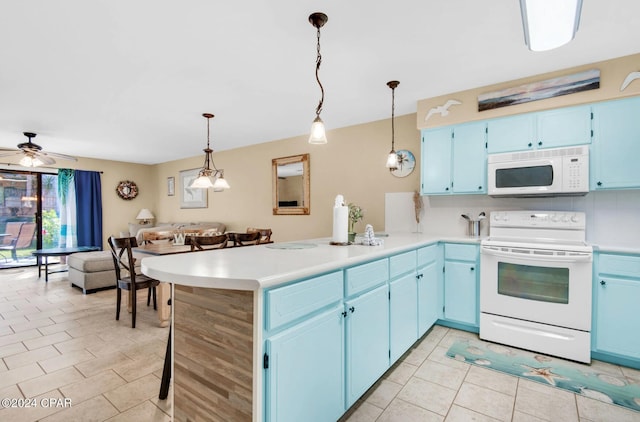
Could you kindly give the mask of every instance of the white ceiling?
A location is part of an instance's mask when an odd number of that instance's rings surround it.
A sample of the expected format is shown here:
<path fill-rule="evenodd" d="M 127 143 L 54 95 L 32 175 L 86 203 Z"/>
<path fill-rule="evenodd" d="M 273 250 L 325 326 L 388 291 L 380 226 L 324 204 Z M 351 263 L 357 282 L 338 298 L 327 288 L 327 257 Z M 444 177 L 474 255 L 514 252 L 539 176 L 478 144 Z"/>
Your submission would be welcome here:
<path fill-rule="evenodd" d="M 417 100 L 640 52 L 640 2 L 636 0 L 584 0 L 580 30 L 572 43 L 550 52 L 533 53 L 524 44 L 518 0 L 321 0 L 249 0 L 245 1 L 193 0 L 176 1 L 162 0 L 33 0 L 3 2 L 0 12 L 0 147 L 12 148 L 25 140 L 22 131 L 34 131 L 43 150 L 85 157 L 151 164 L 200 155 L 206 143 L 206 119 L 201 116 L 204 111 L 216 114 L 210 125 L 212 149 L 219 151 L 308 133 L 321 92 L 315 82 L 316 29 L 307 21 L 310 13 L 322 10 L 330 20 L 321 30 L 322 65 L 319 76 L 327 92 L 322 115 L 328 130 L 389 117 L 391 93 L 385 82 L 396 78 L 401 82 L 396 91 L 396 116 L 415 112 Z"/>

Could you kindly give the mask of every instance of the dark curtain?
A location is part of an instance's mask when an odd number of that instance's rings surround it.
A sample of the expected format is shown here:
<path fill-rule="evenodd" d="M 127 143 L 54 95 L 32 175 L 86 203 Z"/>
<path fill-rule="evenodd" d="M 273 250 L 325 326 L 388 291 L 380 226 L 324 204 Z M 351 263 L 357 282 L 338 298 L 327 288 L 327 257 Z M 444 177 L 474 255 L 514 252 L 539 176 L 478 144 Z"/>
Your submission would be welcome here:
<path fill-rule="evenodd" d="M 76 196 L 77 243 L 78 246 L 96 246 L 102 249 L 102 216 L 101 185 L 100 172 L 75 170 L 74 177 Z"/>

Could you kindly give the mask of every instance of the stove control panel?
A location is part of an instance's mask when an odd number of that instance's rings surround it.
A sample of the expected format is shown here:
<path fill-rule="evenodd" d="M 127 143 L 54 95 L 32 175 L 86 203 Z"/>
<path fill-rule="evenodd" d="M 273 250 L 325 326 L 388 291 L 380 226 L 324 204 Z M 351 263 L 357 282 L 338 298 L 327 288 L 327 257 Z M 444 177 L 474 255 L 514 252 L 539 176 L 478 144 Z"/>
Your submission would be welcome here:
<path fill-rule="evenodd" d="M 536 228 L 561 229 L 569 230 L 573 229 L 578 230 L 584 230 L 586 225 L 586 220 L 585 213 L 581 212 L 549 211 L 494 211 L 490 213 L 490 227 Z"/>

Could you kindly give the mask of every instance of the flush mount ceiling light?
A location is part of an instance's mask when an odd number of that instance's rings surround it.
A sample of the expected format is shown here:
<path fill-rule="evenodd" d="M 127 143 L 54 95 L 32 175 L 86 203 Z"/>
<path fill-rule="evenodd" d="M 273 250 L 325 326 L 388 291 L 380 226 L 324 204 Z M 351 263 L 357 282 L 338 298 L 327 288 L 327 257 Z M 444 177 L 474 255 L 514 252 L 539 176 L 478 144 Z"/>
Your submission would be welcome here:
<path fill-rule="evenodd" d="M 395 141 L 394 136 L 394 122 L 395 88 L 399 85 L 399 81 L 390 81 L 386 83 L 392 91 L 392 96 L 391 119 L 391 137 L 392 141 L 391 150 L 388 155 L 386 165 L 387 168 L 391 171 L 397 170 L 398 166 L 398 156 L 395 150 L 394 145 Z"/>
<path fill-rule="evenodd" d="M 321 91 L 321 98 L 316 109 L 316 117 L 312 124 L 310 136 L 308 142 L 311 144 L 326 144 L 327 142 L 326 134 L 324 124 L 320 117 L 324 99 L 324 90 L 319 78 L 319 70 L 322 59 L 320 49 L 320 28 L 329 20 L 326 14 L 319 12 L 309 15 L 309 21 L 317 30 L 317 54 L 315 76 Z"/>
<path fill-rule="evenodd" d="M 212 156 L 213 151 L 210 147 L 210 129 L 209 125 L 210 119 L 214 117 L 214 115 L 209 113 L 203 113 L 203 117 L 207 118 L 207 147 L 203 150 L 205 153 L 205 159 L 203 168 L 200 171 L 197 178 L 188 186 L 191 188 L 204 188 L 204 189 L 212 187 L 214 191 L 219 191 L 230 188 L 230 186 L 224 178 L 223 170 L 218 170 L 215 166 Z"/>
<path fill-rule="evenodd" d="M 578 29 L 580 19 L 582 0 L 520 0 L 521 11 L 524 29 L 525 41 L 530 50 L 535 51 L 547 51 L 561 46 L 571 41 L 574 37 Z"/>

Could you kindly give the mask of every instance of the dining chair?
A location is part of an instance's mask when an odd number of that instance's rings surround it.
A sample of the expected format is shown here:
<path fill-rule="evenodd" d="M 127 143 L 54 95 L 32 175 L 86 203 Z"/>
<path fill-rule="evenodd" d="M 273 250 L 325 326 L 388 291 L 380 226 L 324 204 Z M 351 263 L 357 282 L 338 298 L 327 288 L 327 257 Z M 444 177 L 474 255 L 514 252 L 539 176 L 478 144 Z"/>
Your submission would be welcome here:
<path fill-rule="evenodd" d="M 251 233 L 235 233 L 233 239 L 234 247 L 243 246 L 253 245 L 257 245 L 261 243 L 261 232 L 253 232 Z"/>
<path fill-rule="evenodd" d="M 253 228 L 251 227 L 246 229 L 247 233 L 259 232 L 261 235 L 260 243 L 271 243 L 271 239 L 272 231 L 270 228 Z"/>
<path fill-rule="evenodd" d="M 160 282 L 143 274 L 136 274 L 135 267 L 135 263 L 136 259 L 133 257 L 132 248 L 138 246 L 135 237 L 116 238 L 112 235 L 108 240 L 112 255 L 116 274 L 117 299 L 116 310 L 116 320 L 119 320 L 121 305 L 122 290 L 129 291 L 132 309 L 132 328 L 135 328 L 136 320 L 136 309 L 137 301 L 136 294 L 137 290 L 148 289 L 148 295 L 153 295 L 153 302 L 154 310 L 157 309 L 156 294 L 156 288 Z M 149 297 L 146 304 L 149 305 Z"/>
<path fill-rule="evenodd" d="M 203 236 L 189 235 L 185 236 L 185 244 L 191 245 L 191 251 L 199 251 L 213 249 L 221 249 L 227 247 L 228 237 L 225 233 L 220 235 L 210 236 Z M 202 247 L 207 245 L 207 248 Z"/>

